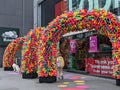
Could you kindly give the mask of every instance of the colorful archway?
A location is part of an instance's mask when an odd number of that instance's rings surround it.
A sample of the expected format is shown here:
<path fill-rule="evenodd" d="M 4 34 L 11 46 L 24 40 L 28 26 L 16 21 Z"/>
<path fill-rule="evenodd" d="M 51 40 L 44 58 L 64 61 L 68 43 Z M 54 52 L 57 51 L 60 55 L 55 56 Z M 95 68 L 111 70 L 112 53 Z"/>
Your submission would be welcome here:
<path fill-rule="evenodd" d="M 109 37 L 112 43 L 113 50 L 112 51 L 112 56 L 114 61 L 114 65 L 116 66 L 120 65 L 120 44 L 119 46 L 120 40 L 120 22 L 117 21 L 116 16 L 111 13 L 103 10 L 97 11 L 99 10 L 94 10 L 90 12 L 89 12 L 86 10 L 82 10 L 78 11 L 74 11 L 76 12 L 71 11 L 67 13 L 61 15 L 56 18 L 47 26 L 45 31 L 43 32 L 43 36 L 40 37 L 41 40 L 40 41 L 41 47 L 40 45 L 39 50 L 38 65 L 38 69 L 39 67 L 38 74 L 40 78 L 44 77 L 55 76 L 57 75 L 56 64 L 56 57 L 59 52 L 59 48 L 57 48 L 58 44 L 59 41 L 63 34 L 70 32 L 84 30 L 82 29 L 93 30 L 93 29 L 96 30 L 101 34 L 105 34 L 108 38 Z M 114 71 L 116 71 L 115 68 Z"/>
<path fill-rule="evenodd" d="M 34 74 L 32 78 L 36 78 L 37 78 L 37 74 L 36 76 L 37 72 L 38 67 L 37 69 L 38 54 L 39 53 L 38 48 L 39 43 L 38 40 L 39 42 L 40 32 L 44 30 L 44 28 L 40 27 L 41 28 L 36 28 L 33 30 L 32 30 L 29 32 L 28 33 L 23 44 L 22 53 L 22 60 L 21 67 L 21 71 L 23 74 L 23 78 L 31 78 L 31 77 L 28 76 L 32 76 L 30 75 Z"/>
<path fill-rule="evenodd" d="M 15 60 L 15 56 L 17 52 L 22 46 L 25 38 L 24 37 L 20 37 L 18 38 L 17 38 L 10 43 L 9 44 L 6 48 L 4 52 L 3 59 L 3 66 L 5 70 L 10 69 L 12 66 Z"/>

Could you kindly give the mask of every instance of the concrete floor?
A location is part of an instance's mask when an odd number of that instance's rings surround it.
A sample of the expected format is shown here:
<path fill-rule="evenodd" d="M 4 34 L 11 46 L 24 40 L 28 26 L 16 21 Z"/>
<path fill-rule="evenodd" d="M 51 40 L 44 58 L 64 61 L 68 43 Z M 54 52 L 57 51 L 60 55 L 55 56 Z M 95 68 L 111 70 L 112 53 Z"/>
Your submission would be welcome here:
<path fill-rule="evenodd" d="M 64 72 L 64 80 L 57 81 L 56 83 L 39 83 L 38 77 L 37 79 L 22 79 L 22 77 L 20 73 L 16 73 L 12 71 L 3 71 L 2 67 L 1 69 L 0 67 L 0 90 L 120 90 L 120 86 L 116 86 L 115 80 L 113 79 L 109 79 L 103 78 L 92 76 L 79 74 L 67 72 Z"/>

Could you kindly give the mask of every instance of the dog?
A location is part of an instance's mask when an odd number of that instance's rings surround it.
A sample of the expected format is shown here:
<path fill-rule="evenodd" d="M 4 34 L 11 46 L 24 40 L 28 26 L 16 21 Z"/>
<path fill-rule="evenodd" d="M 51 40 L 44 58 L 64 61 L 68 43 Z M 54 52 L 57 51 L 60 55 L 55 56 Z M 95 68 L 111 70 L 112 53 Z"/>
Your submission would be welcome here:
<path fill-rule="evenodd" d="M 14 71 L 16 72 L 20 72 L 20 67 L 16 64 L 14 62 L 12 66 Z"/>

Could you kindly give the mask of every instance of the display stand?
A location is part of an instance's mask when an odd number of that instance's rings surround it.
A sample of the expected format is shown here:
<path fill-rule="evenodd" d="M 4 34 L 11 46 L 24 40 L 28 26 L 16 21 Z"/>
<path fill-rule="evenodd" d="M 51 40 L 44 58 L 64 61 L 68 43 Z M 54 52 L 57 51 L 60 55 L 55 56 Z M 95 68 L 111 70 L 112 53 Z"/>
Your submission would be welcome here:
<path fill-rule="evenodd" d="M 13 68 L 11 67 L 4 67 L 4 71 L 13 71 Z"/>
<path fill-rule="evenodd" d="M 51 83 L 56 82 L 57 78 L 56 80 L 56 76 L 49 76 L 47 77 L 39 77 L 39 82 L 42 83 Z"/>
<path fill-rule="evenodd" d="M 119 86 L 120 86 L 120 79 L 116 79 L 116 85 Z"/>
<path fill-rule="evenodd" d="M 22 78 L 25 79 L 33 79 L 38 77 L 38 74 L 36 73 L 31 73 L 25 74 L 27 73 L 22 73 Z"/>

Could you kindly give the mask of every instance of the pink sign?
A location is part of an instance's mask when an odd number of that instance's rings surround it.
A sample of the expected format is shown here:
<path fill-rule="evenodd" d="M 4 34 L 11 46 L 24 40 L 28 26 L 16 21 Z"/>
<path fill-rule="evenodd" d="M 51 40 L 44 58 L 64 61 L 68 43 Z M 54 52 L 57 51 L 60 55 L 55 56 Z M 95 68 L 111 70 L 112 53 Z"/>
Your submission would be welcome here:
<path fill-rule="evenodd" d="M 76 40 L 70 40 L 70 53 L 76 53 Z"/>
<path fill-rule="evenodd" d="M 92 36 L 90 37 L 89 38 L 89 45 L 90 43 L 89 48 L 89 52 L 98 52 L 97 41 L 97 36 Z"/>

